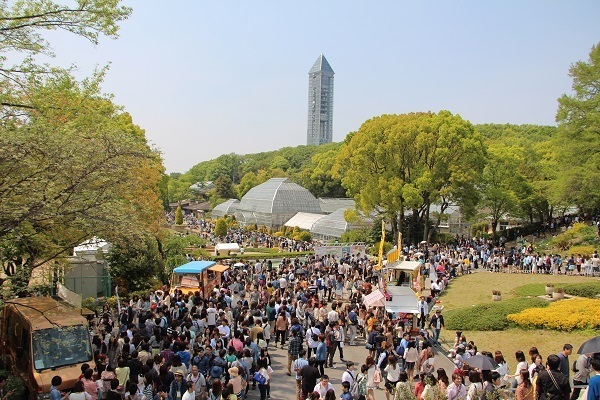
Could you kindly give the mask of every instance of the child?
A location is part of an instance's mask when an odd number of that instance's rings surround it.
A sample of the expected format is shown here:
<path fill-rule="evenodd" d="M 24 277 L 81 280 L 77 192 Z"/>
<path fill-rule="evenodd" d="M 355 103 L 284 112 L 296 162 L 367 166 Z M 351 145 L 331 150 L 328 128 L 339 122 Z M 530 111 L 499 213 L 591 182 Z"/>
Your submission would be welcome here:
<path fill-rule="evenodd" d="M 356 383 L 358 386 L 358 399 L 356 400 L 366 400 L 367 390 L 368 371 L 369 367 L 365 364 L 361 365 L 361 370 L 356 379 Z"/>
<path fill-rule="evenodd" d="M 346 381 L 345 381 L 343 382 L 342 383 L 342 393 L 340 396 L 340 400 L 352 400 L 352 396 L 349 390 L 350 390 L 350 383 Z"/>

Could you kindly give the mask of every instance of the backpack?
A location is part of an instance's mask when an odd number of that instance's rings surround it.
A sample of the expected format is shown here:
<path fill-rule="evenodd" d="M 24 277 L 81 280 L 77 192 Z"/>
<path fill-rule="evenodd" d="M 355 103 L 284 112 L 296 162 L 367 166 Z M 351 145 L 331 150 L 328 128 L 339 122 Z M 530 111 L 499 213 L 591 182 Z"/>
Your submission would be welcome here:
<path fill-rule="evenodd" d="M 575 372 L 579 372 L 578 368 L 577 367 L 577 360 L 575 360 L 572 365 L 572 371 Z"/>
<path fill-rule="evenodd" d="M 266 384 L 266 378 L 258 371 L 254 373 L 253 377 L 254 381 L 256 381 L 257 384 L 264 385 Z"/>
<path fill-rule="evenodd" d="M 332 347 L 334 343 L 335 340 L 334 335 L 334 331 L 331 331 L 327 333 L 326 338 L 326 347 Z"/>

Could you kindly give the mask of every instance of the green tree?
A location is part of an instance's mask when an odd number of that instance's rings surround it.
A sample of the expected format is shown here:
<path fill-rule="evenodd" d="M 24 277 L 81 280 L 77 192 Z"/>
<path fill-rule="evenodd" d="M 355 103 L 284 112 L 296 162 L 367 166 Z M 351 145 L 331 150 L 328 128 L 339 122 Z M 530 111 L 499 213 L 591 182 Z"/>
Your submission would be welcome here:
<path fill-rule="evenodd" d="M 233 187 L 233 183 L 231 179 L 228 175 L 221 175 L 214 182 L 215 186 L 214 190 L 217 197 L 227 199 L 231 198 L 235 198 L 235 192 Z"/>
<path fill-rule="evenodd" d="M 198 236 L 192 234 L 183 236 L 176 234 L 168 233 L 162 241 L 162 257 L 164 261 L 164 269 L 158 271 L 158 276 L 162 282 L 167 282 L 173 269 L 186 263 L 187 261 L 185 254 L 190 252 L 190 248 L 195 248 L 199 251 L 206 243 L 206 241 Z"/>
<path fill-rule="evenodd" d="M 6 273 L 11 276 L 19 267 L 25 270 L 18 278 L 26 282 L 33 268 L 66 253 L 69 249 L 94 236 L 116 243 L 121 238 L 136 234 L 143 236 L 157 231 L 162 208 L 159 201 L 158 188 L 162 172 L 161 158 L 147 144 L 143 130 L 132 123 L 131 117 L 97 92 L 99 80 L 87 80 L 78 84 L 67 72 L 51 78 L 46 77 L 30 88 L 28 101 L 32 108 L 28 110 L 26 122 L 6 117 L 0 129 L 0 218 L 0 247 L 13 249 L 10 258 L 3 258 L 2 263 Z"/>
<path fill-rule="evenodd" d="M 470 123 L 446 111 L 439 113 L 416 113 L 397 115 L 383 115 L 366 121 L 357 132 L 347 136 L 333 169 L 334 177 L 339 178 L 349 194 L 356 199 L 358 207 L 365 215 L 375 211 L 391 222 L 394 235 L 403 229 L 405 210 L 413 210 L 413 218 L 409 227 L 413 228 L 420 220 L 426 227 L 424 237 L 428 238 L 429 212 L 432 203 L 471 205 L 477 202 L 474 184 L 483 167 L 484 147 Z M 407 240 L 414 239 L 409 232 Z"/>
<path fill-rule="evenodd" d="M 568 73 L 573 79 L 573 95 L 563 95 L 558 100 L 559 104 L 556 119 L 559 125 L 559 133 L 556 144 L 561 162 L 560 173 L 558 177 L 561 199 L 569 204 L 575 204 L 582 210 L 597 210 L 600 206 L 600 149 L 600 42 L 592 47 L 588 62 L 579 61 L 573 64 Z"/>
<path fill-rule="evenodd" d="M 239 184 L 236 188 L 237 194 L 240 200 L 250 189 L 259 184 L 255 173 L 249 170 L 242 178 Z"/>
<path fill-rule="evenodd" d="M 284 171 L 285 171 L 290 168 L 290 164 L 288 160 L 284 157 L 280 155 L 277 156 L 276 155 L 270 165 L 272 169 L 280 169 Z"/>
<path fill-rule="evenodd" d="M 92 44 L 97 44 L 102 35 L 112 38 L 118 38 L 119 23 L 129 17 L 131 9 L 120 5 L 118 0 L 79 1 L 73 6 L 62 5 L 50 0 L 28 0 L 30 1 L 0 2 L 0 54 L 8 54 L 0 57 L 0 103 L 2 107 L 0 115 L 5 118 L 22 116 L 24 111 L 35 109 L 37 105 L 30 103 L 29 94 L 33 77 L 41 75 L 54 75 L 59 69 L 36 65 L 32 57 L 39 54 L 53 56 L 50 44 L 41 32 L 52 30 L 62 30 L 89 40 Z M 26 57 L 19 65 L 5 65 L 11 54 L 19 53 Z M 57 107 L 61 103 L 52 105 Z"/>
<path fill-rule="evenodd" d="M 223 218 L 219 218 L 216 223 L 215 228 L 215 236 L 218 237 L 223 237 L 227 235 L 227 223 L 225 219 Z"/>
<path fill-rule="evenodd" d="M 109 272 L 115 284 L 129 292 L 139 290 L 149 289 L 152 281 L 156 276 L 158 272 L 164 269 L 164 261 L 159 251 L 159 244 L 156 238 L 149 236 L 145 236 L 140 238 L 128 238 L 112 246 L 107 255 L 107 259 L 109 263 Z"/>
<path fill-rule="evenodd" d="M 481 181 L 479 185 L 482 198 L 482 206 L 488 208 L 491 221 L 491 226 L 493 234 L 495 237 L 498 223 L 502 217 L 512 215 L 517 211 L 520 201 L 526 197 L 530 189 L 527 180 L 519 171 L 519 166 L 522 162 L 522 156 L 516 148 L 505 146 L 493 146 L 488 149 L 488 159 L 487 164 L 484 169 Z"/>
<path fill-rule="evenodd" d="M 317 197 L 330 197 L 335 198 L 342 197 L 346 197 L 345 189 L 342 185 L 341 179 L 333 176 L 333 168 L 341 148 L 337 147 L 322 153 L 318 153 L 313 156 L 311 162 L 302 173 L 302 185 Z"/>
<path fill-rule="evenodd" d="M 178 205 L 176 210 L 175 215 L 174 221 L 176 225 L 182 225 L 183 223 L 183 215 L 181 207 L 181 205 Z"/>

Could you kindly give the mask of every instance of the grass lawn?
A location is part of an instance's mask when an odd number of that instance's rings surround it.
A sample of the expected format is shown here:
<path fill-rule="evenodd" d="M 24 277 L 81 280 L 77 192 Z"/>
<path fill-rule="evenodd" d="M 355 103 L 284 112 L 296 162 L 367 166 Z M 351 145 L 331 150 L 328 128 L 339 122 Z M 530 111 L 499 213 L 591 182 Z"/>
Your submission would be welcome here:
<path fill-rule="evenodd" d="M 478 272 L 455 279 L 440 299 L 440 305 L 444 306 L 444 311 L 474 306 L 479 304 L 492 303 L 492 290 L 498 290 L 502 292 L 503 301 L 507 299 L 523 297 L 536 294 L 545 283 L 554 283 L 557 288 L 564 283 L 598 282 L 600 279 L 586 277 L 495 273 L 485 272 Z M 549 354 L 559 352 L 564 343 L 570 343 L 577 349 L 582 342 L 600 334 L 600 331 L 563 332 L 546 330 L 526 330 L 519 328 L 508 328 L 501 331 L 462 331 L 468 341 L 473 340 L 479 349 L 493 352 L 498 349 L 502 351 L 512 367 L 515 351 L 521 350 L 527 353 L 530 347 L 536 346 L 544 357 Z M 454 341 L 455 331 L 442 331 L 443 340 L 448 344 Z M 525 285 L 532 285 L 518 290 L 517 288 Z M 471 318 L 478 318 L 476 314 Z"/>

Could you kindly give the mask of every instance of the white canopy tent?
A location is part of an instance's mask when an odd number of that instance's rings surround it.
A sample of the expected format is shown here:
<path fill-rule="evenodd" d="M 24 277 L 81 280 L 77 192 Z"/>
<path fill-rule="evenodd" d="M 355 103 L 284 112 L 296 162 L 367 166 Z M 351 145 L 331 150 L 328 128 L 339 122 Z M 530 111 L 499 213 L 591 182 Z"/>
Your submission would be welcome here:
<path fill-rule="evenodd" d="M 240 248 L 238 244 L 236 243 L 218 243 L 215 247 L 215 254 L 218 255 L 227 255 L 233 252 L 234 253 L 238 253 L 240 252 Z"/>
<path fill-rule="evenodd" d="M 316 221 L 317 221 L 325 216 L 324 214 L 320 214 L 301 212 L 297 212 L 291 219 L 287 221 L 284 225 L 288 227 L 297 227 L 303 230 L 311 230 Z"/>
<path fill-rule="evenodd" d="M 385 301 L 385 307 L 387 312 L 394 313 L 409 313 L 418 314 L 418 299 L 415 292 L 411 288 L 404 286 L 388 286 L 387 290 L 391 297 L 391 301 Z"/>

